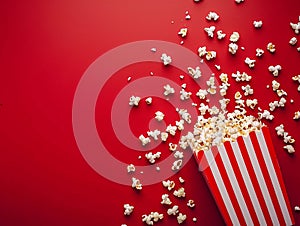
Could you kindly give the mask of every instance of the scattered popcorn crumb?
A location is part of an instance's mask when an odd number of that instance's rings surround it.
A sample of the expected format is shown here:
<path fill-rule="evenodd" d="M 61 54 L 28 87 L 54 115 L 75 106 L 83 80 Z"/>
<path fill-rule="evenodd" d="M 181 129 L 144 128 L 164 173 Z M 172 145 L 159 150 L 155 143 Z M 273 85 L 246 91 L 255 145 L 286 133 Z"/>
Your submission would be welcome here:
<path fill-rule="evenodd" d="M 173 203 L 171 201 L 168 194 L 164 194 L 163 193 L 162 198 L 161 204 L 170 205 Z"/>
<path fill-rule="evenodd" d="M 143 147 L 144 146 L 151 142 L 150 138 L 148 137 L 143 136 L 145 135 L 141 135 L 140 134 L 139 139 L 142 143 Z"/>
<path fill-rule="evenodd" d="M 221 66 L 219 65 L 215 65 L 215 66 L 217 70 L 221 70 Z"/>
<path fill-rule="evenodd" d="M 137 96 L 131 96 L 129 100 L 129 105 L 132 106 L 138 106 L 139 104 L 139 102 L 141 98 Z"/>
<path fill-rule="evenodd" d="M 244 62 L 250 67 L 248 68 L 253 68 L 255 65 L 256 60 L 251 60 L 251 59 L 247 57 Z"/>
<path fill-rule="evenodd" d="M 125 224 L 121 224 L 121 226 L 128 226 Z"/>
<path fill-rule="evenodd" d="M 233 32 L 230 37 L 230 41 L 235 43 L 236 42 L 239 40 L 240 36 L 238 32 Z"/>
<path fill-rule="evenodd" d="M 188 67 L 187 70 L 190 75 L 195 79 L 197 79 L 201 77 L 202 75 L 200 68 L 201 67 L 196 67 L 194 70 L 192 67 Z"/>
<path fill-rule="evenodd" d="M 151 48 L 151 50 L 150 48 L 151 52 L 156 52 L 158 50 L 155 48 Z"/>
<path fill-rule="evenodd" d="M 160 167 L 158 165 L 156 168 L 156 171 L 160 171 Z"/>
<path fill-rule="evenodd" d="M 175 196 L 179 198 L 184 197 L 185 197 L 186 193 L 185 195 L 185 189 L 182 187 L 180 188 L 179 189 L 174 191 L 173 194 Z"/>
<path fill-rule="evenodd" d="M 143 156 L 138 156 L 138 159 L 141 159 L 142 157 Z"/>
<path fill-rule="evenodd" d="M 272 65 L 268 67 L 268 69 L 276 78 L 279 74 L 279 73 L 282 69 L 281 65 L 278 65 L 274 66 Z"/>
<path fill-rule="evenodd" d="M 154 140 L 158 140 L 158 136 L 160 135 L 160 131 L 156 129 L 153 131 L 149 131 L 148 130 L 147 135 L 152 137 Z"/>
<path fill-rule="evenodd" d="M 180 35 L 182 37 L 186 37 L 188 30 L 187 28 L 181 28 L 179 32 L 178 31 L 178 35 Z"/>
<path fill-rule="evenodd" d="M 245 1 L 243 0 L 235 0 L 236 3 L 239 4 Z"/>
<path fill-rule="evenodd" d="M 261 28 L 263 24 L 264 23 L 260 20 L 261 21 L 254 21 L 253 24 L 255 28 Z"/>
<path fill-rule="evenodd" d="M 155 74 L 151 71 L 150 74 L 152 76 Z"/>
<path fill-rule="evenodd" d="M 297 42 L 297 38 L 296 37 L 292 37 L 289 42 L 290 45 L 295 45 Z"/>
<path fill-rule="evenodd" d="M 189 201 L 188 199 L 187 205 L 188 207 L 193 208 L 195 207 L 195 203 L 194 200 L 190 199 Z"/>
<path fill-rule="evenodd" d="M 206 17 L 207 20 L 211 21 L 212 20 L 217 21 L 219 19 L 219 15 L 215 12 L 209 12 L 209 13 Z"/>
<path fill-rule="evenodd" d="M 238 45 L 235 43 L 230 43 L 228 47 L 229 47 L 228 51 L 232 54 L 234 55 L 234 53 L 235 55 L 238 49 Z"/>
<path fill-rule="evenodd" d="M 270 53 L 274 53 L 276 50 L 276 49 L 274 44 L 270 42 L 270 43 L 267 44 L 267 49 Z"/>
<path fill-rule="evenodd" d="M 180 208 L 176 205 L 172 206 L 174 207 L 168 209 L 167 212 L 168 215 L 175 215 L 180 211 L 178 209 Z"/>
<path fill-rule="evenodd" d="M 145 156 L 151 164 L 154 164 L 156 160 L 156 159 L 160 158 L 161 154 L 161 152 L 158 152 L 154 154 L 151 152 L 147 153 L 146 152 Z"/>
<path fill-rule="evenodd" d="M 185 214 L 179 213 L 179 215 L 177 217 L 177 221 L 179 224 L 183 223 L 186 219 L 187 218 Z"/>
<path fill-rule="evenodd" d="M 129 204 L 124 204 L 124 215 L 129 215 L 133 212 L 134 206 L 132 206 Z"/>
<path fill-rule="evenodd" d="M 127 79 L 128 82 L 131 81 L 131 77 L 129 76 Z"/>
<path fill-rule="evenodd" d="M 173 88 L 168 84 L 164 86 L 164 91 L 165 89 L 164 94 L 166 96 L 168 96 L 170 94 L 174 94 L 175 93 L 175 89 Z"/>
<path fill-rule="evenodd" d="M 293 146 L 289 144 L 287 145 L 286 146 L 285 144 L 284 149 L 286 149 L 289 154 L 291 154 L 295 153 L 295 150 Z"/>
<path fill-rule="evenodd" d="M 261 57 L 264 53 L 264 50 L 259 48 L 257 48 L 256 51 L 256 55 L 257 57 Z"/>
<path fill-rule="evenodd" d="M 298 212 L 299 210 L 300 212 L 300 207 L 299 206 L 295 206 L 294 209 L 294 210 Z"/>
<path fill-rule="evenodd" d="M 208 37 L 209 37 L 213 38 L 214 36 L 215 26 L 211 26 L 208 28 L 204 28 L 204 31 L 207 32 Z"/>
<path fill-rule="evenodd" d="M 127 167 L 127 171 L 128 173 L 135 172 L 135 166 L 133 164 L 129 164 Z"/>
<path fill-rule="evenodd" d="M 145 99 L 146 104 L 150 105 L 152 102 L 152 97 L 149 97 Z"/>
<path fill-rule="evenodd" d="M 294 102 L 293 98 L 292 100 L 291 98 L 290 103 L 293 104 Z"/>
<path fill-rule="evenodd" d="M 184 75 L 180 75 L 179 77 L 182 81 L 184 79 Z"/>
<path fill-rule="evenodd" d="M 245 50 L 245 47 L 242 46 L 241 49 L 244 50 Z"/>
<path fill-rule="evenodd" d="M 182 165 L 183 162 L 182 159 L 177 159 L 179 160 L 174 161 L 172 167 L 170 168 L 174 171 L 176 171 L 180 169 Z"/>
<path fill-rule="evenodd" d="M 299 48 L 298 46 L 297 51 L 300 52 L 300 47 Z"/>
<path fill-rule="evenodd" d="M 132 177 L 132 188 L 134 188 L 138 190 L 142 190 L 142 185 L 139 179 L 138 179 L 134 177 Z"/>
<path fill-rule="evenodd" d="M 161 59 L 163 63 L 165 66 L 170 64 L 172 61 L 171 57 L 169 56 L 165 53 L 164 52 L 161 56 Z"/>
<path fill-rule="evenodd" d="M 197 218 L 195 217 L 191 220 L 193 220 L 193 222 L 197 222 Z"/>
<path fill-rule="evenodd" d="M 184 183 L 186 181 L 181 177 L 179 177 L 179 181 L 180 183 Z"/>
<path fill-rule="evenodd" d="M 225 38 L 226 34 L 225 33 L 224 34 L 222 30 L 218 30 L 217 33 L 217 38 L 220 40 Z"/>
<path fill-rule="evenodd" d="M 173 181 L 168 180 L 166 181 L 162 181 L 163 186 L 166 187 L 170 192 L 175 186 L 175 182 Z"/>
<path fill-rule="evenodd" d="M 184 43 L 183 39 L 180 43 L 182 46 Z"/>
<path fill-rule="evenodd" d="M 300 119 L 300 111 L 296 111 L 295 113 L 294 111 L 294 115 L 293 119 L 296 120 Z"/>

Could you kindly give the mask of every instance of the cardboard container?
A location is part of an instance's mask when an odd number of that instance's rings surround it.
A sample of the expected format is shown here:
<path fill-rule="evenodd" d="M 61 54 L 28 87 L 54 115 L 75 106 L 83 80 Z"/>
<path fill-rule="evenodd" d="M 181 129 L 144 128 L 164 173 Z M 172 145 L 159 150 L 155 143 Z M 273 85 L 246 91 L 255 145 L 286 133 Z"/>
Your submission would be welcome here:
<path fill-rule="evenodd" d="M 260 131 L 252 132 L 247 137 L 239 137 L 236 142 L 226 142 L 218 147 L 212 147 L 210 151 L 201 151 L 195 154 L 200 168 L 212 193 L 226 224 L 229 225 L 291 225 L 295 224 L 287 194 L 268 128 L 264 126 Z"/>

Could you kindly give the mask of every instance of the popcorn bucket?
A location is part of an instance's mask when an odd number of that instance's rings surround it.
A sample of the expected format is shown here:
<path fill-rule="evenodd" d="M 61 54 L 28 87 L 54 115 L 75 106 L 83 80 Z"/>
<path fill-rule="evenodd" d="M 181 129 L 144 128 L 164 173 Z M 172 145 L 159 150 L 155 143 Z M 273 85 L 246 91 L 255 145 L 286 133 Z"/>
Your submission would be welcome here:
<path fill-rule="evenodd" d="M 227 141 L 221 145 L 212 147 L 210 151 L 200 151 L 195 154 L 199 167 L 203 174 L 222 215 L 227 225 L 291 225 L 295 224 L 284 183 L 269 132 L 267 126 L 258 131 L 252 131 L 249 135 L 244 137 L 240 136 L 235 142 L 231 142 Z"/>

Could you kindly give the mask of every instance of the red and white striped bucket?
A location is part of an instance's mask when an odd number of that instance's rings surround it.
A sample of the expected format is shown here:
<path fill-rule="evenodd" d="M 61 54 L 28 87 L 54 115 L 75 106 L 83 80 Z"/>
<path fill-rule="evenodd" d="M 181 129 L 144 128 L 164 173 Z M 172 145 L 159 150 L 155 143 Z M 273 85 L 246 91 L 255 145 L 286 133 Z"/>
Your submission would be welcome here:
<path fill-rule="evenodd" d="M 263 127 L 260 131 L 252 132 L 247 137 L 239 137 L 236 142 L 226 142 L 218 147 L 212 147 L 210 151 L 201 151 L 196 154 L 196 158 L 199 164 L 199 168 L 202 172 L 227 225 L 291 225 L 295 224 L 284 183 L 271 139 L 269 131 L 267 127 Z"/>

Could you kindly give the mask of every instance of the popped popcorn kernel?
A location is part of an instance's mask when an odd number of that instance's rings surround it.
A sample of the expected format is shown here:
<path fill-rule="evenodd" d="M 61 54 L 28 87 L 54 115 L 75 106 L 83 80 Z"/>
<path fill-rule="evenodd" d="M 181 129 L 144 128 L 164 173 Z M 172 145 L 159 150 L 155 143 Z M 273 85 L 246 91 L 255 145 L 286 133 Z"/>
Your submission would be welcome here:
<path fill-rule="evenodd" d="M 149 97 L 145 99 L 146 104 L 150 105 L 152 102 L 152 97 Z"/>
<path fill-rule="evenodd" d="M 187 218 L 185 214 L 179 213 L 179 215 L 177 217 L 177 221 L 179 224 L 183 223 L 186 219 Z"/>
<path fill-rule="evenodd" d="M 245 96 L 252 95 L 254 91 L 253 90 L 249 84 L 245 86 L 242 86 L 242 91 L 243 89 L 244 93 Z"/>
<path fill-rule="evenodd" d="M 131 96 L 129 100 L 129 105 L 132 106 L 138 106 L 141 99 L 140 97 L 136 96 Z"/>
<path fill-rule="evenodd" d="M 194 70 L 192 67 L 188 67 L 187 69 L 189 74 L 195 79 L 197 79 L 201 77 L 202 75 L 200 68 L 201 67 L 196 67 Z"/>
<path fill-rule="evenodd" d="M 216 26 L 211 26 L 207 28 L 204 28 L 204 31 L 207 33 L 208 37 L 209 37 L 213 38 L 214 36 L 214 32 L 216 28 L 214 27 Z"/>
<path fill-rule="evenodd" d="M 276 50 L 276 49 L 274 44 L 270 42 L 270 43 L 267 44 L 267 49 L 270 53 L 274 53 Z"/>
<path fill-rule="evenodd" d="M 142 190 L 142 185 L 139 179 L 138 179 L 134 177 L 132 177 L 132 188 L 135 188 L 137 190 Z"/>
<path fill-rule="evenodd" d="M 187 205 L 188 207 L 193 208 L 195 207 L 195 203 L 194 200 L 190 199 L 189 201 L 188 199 Z"/>
<path fill-rule="evenodd" d="M 173 181 L 168 180 L 166 181 L 162 181 L 163 186 L 166 187 L 170 192 L 175 186 L 175 182 Z"/>
<path fill-rule="evenodd" d="M 182 159 L 177 159 L 179 160 L 174 161 L 172 167 L 170 168 L 174 171 L 176 171 L 180 169 L 183 163 Z"/>
<path fill-rule="evenodd" d="M 238 49 L 238 45 L 235 43 L 230 43 L 228 47 L 229 47 L 228 50 L 232 55 L 236 54 L 236 53 Z"/>
<path fill-rule="evenodd" d="M 224 39 L 226 35 L 225 32 L 224 34 L 222 30 L 218 30 L 217 33 L 217 38 L 220 40 Z"/>
<path fill-rule="evenodd" d="M 167 212 L 168 215 L 175 215 L 180 211 L 178 209 L 180 208 L 176 205 L 172 206 L 174 207 L 168 209 Z"/>
<path fill-rule="evenodd" d="M 164 194 L 163 193 L 162 198 L 161 204 L 167 205 L 171 205 L 172 203 L 170 199 L 168 194 Z"/>
<path fill-rule="evenodd" d="M 161 152 L 158 152 L 154 154 L 151 152 L 145 154 L 146 159 L 148 159 L 149 163 L 154 164 L 156 160 L 156 159 L 160 158 L 161 154 Z"/>
<path fill-rule="evenodd" d="M 161 132 L 161 139 L 164 143 L 166 141 L 168 137 L 168 133 L 166 132 Z"/>
<path fill-rule="evenodd" d="M 285 144 L 284 149 L 286 149 L 289 154 L 291 154 L 295 153 L 295 150 L 293 146 L 289 144 L 290 145 L 286 145 Z"/>
<path fill-rule="evenodd" d="M 186 28 L 181 28 L 179 32 L 178 31 L 178 35 L 179 35 L 183 38 L 187 36 L 188 29 Z"/>
<path fill-rule="evenodd" d="M 182 177 L 177 178 L 179 179 L 179 182 L 183 184 L 185 181 Z"/>
<path fill-rule="evenodd" d="M 255 28 L 261 28 L 263 24 L 264 23 L 260 20 L 261 21 L 254 21 L 253 24 Z"/>
<path fill-rule="evenodd" d="M 300 111 L 296 111 L 295 113 L 294 111 L 294 115 L 293 119 L 295 120 L 299 120 L 300 118 Z"/>
<path fill-rule="evenodd" d="M 295 206 L 294 209 L 296 212 L 300 211 L 300 207 L 299 206 Z"/>
<path fill-rule="evenodd" d="M 169 56 L 165 53 L 164 52 L 161 56 L 161 59 L 163 63 L 165 66 L 169 65 L 172 61 L 171 57 Z"/>
<path fill-rule="evenodd" d="M 167 96 L 171 94 L 174 94 L 175 93 L 175 89 L 173 88 L 168 84 L 164 86 L 164 91 L 165 89 L 164 94 L 166 96 Z"/>
<path fill-rule="evenodd" d="M 299 34 L 300 28 L 300 18 L 299 18 L 297 23 L 294 23 L 290 22 L 290 25 L 293 30 L 294 30 L 295 34 Z"/>
<path fill-rule="evenodd" d="M 175 196 L 179 198 L 184 197 L 185 197 L 186 193 L 185 195 L 185 189 L 182 187 L 180 188 L 179 189 L 174 191 L 173 194 Z"/>
<path fill-rule="evenodd" d="M 173 136 L 175 136 L 177 128 L 176 126 L 171 126 L 173 125 L 169 124 L 166 129 L 166 132 Z"/>
<path fill-rule="evenodd" d="M 155 114 L 155 119 L 159 120 L 157 121 L 162 121 L 163 120 L 165 115 L 163 115 L 165 114 L 159 111 L 158 110 Z"/>
<path fill-rule="evenodd" d="M 158 136 L 160 135 L 160 131 L 156 129 L 153 131 L 149 131 L 148 130 L 147 135 L 151 137 L 155 140 L 158 140 Z"/>
<path fill-rule="evenodd" d="M 209 12 L 209 13 L 206 17 L 207 20 L 211 21 L 212 20 L 217 21 L 219 19 L 219 15 L 215 12 Z"/>
<path fill-rule="evenodd" d="M 139 139 L 142 143 L 143 147 L 144 146 L 151 142 L 150 138 L 148 137 L 143 136 L 145 135 L 141 135 L 140 134 Z"/>
<path fill-rule="evenodd" d="M 133 212 L 134 206 L 132 206 L 129 204 L 124 204 L 123 208 L 124 206 L 124 215 L 129 215 Z"/>
<path fill-rule="evenodd" d="M 272 65 L 268 67 L 268 69 L 276 78 L 279 74 L 279 73 L 282 69 L 281 65 L 278 65 L 274 66 Z"/>
<path fill-rule="evenodd" d="M 264 50 L 259 48 L 257 48 L 256 51 L 256 55 L 257 57 L 261 57 L 264 53 Z"/>
<path fill-rule="evenodd" d="M 207 51 L 206 58 L 208 61 L 212 59 L 216 58 L 217 54 L 215 51 Z"/>
<path fill-rule="evenodd" d="M 229 40 L 232 42 L 234 42 L 234 43 L 238 41 L 240 37 L 239 33 L 237 32 L 233 32 L 231 35 Z"/>
<path fill-rule="evenodd" d="M 178 145 L 177 144 L 169 143 L 169 150 L 173 152 L 176 151 Z"/>
<path fill-rule="evenodd" d="M 297 42 L 298 41 L 296 37 L 292 37 L 289 42 L 290 45 L 294 46 Z"/>
<path fill-rule="evenodd" d="M 253 60 L 247 57 L 244 62 L 250 67 L 248 68 L 253 68 L 255 65 L 256 60 Z"/>
<path fill-rule="evenodd" d="M 135 172 L 135 166 L 133 164 L 129 164 L 127 167 L 127 171 L 128 173 Z"/>

